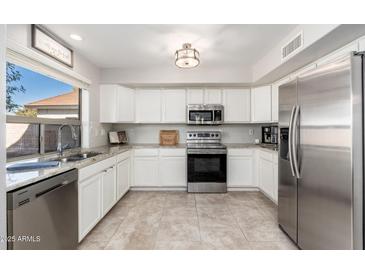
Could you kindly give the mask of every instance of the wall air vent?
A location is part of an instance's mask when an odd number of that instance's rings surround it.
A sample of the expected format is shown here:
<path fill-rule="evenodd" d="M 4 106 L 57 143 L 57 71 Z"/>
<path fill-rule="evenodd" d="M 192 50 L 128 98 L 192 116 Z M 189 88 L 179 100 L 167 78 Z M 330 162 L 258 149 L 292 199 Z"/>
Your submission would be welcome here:
<path fill-rule="evenodd" d="M 292 39 L 282 47 L 281 52 L 282 61 L 283 61 L 294 55 L 303 45 L 303 32 L 301 32 L 298 34 Z"/>

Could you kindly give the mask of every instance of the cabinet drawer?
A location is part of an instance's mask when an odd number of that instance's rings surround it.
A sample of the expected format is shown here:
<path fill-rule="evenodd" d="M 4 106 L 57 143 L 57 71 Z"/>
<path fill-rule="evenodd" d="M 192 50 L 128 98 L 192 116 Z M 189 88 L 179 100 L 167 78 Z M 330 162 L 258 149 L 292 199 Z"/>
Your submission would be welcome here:
<path fill-rule="evenodd" d="M 110 158 L 103 160 L 94 164 L 92 164 L 86 167 L 79 169 L 79 182 L 82 182 L 83 180 L 92 176 L 103 171 L 103 170 L 107 169 L 112 166 L 116 164 L 116 157 L 110 157 Z"/>
<path fill-rule="evenodd" d="M 116 156 L 117 160 L 117 164 L 118 163 L 130 157 L 131 156 L 131 152 L 129 151 L 125 151 L 127 152 L 123 152 L 119 154 Z"/>
<path fill-rule="evenodd" d="M 159 149 L 149 149 L 145 148 L 147 149 L 135 149 L 134 151 L 134 155 L 137 157 L 141 156 L 144 157 L 151 157 L 158 156 L 159 152 Z"/>
<path fill-rule="evenodd" d="M 161 148 L 160 151 L 160 156 L 182 156 L 182 157 L 186 156 L 186 150 L 183 148 Z"/>
<path fill-rule="evenodd" d="M 233 149 L 228 149 L 228 156 L 249 156 L 253 155 L 254 152 L 253 149 L 243 148 L 231 148 Z"/>

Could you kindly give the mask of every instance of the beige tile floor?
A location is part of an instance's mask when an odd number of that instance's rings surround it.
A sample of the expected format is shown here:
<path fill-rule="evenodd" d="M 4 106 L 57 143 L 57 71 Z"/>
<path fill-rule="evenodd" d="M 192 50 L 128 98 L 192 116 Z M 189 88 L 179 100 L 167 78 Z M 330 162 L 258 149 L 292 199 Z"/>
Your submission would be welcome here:
<path fill-rule="evenodd" d="M 88 235 L 79 245 L 79 249 L 160 249 L 164 250 L 177 249 L 210 249 L 233 250 L 256 249 L 298 249 L 278 227 L 277 220 L 277 207 L 260 192 L 231 192 L 224 194 L 189 194 L 185 192 L 141 192 L 131 191 L 121 199 L 107 215 Z"/>

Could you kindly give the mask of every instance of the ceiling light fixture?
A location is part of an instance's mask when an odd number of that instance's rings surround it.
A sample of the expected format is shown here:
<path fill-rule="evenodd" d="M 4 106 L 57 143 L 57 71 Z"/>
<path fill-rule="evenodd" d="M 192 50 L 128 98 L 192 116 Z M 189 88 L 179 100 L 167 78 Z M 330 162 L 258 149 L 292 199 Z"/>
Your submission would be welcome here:
<path fill-rule="evenodd" d="M 192 48 L 190 43 L 185 43 L 184 45 L 183 43 L 183 48 L 176 51 L 175 56 L 175 63 L 177 67 L 182 68 L 193 68 L 199 65 L 200 61 L 200 55 L 198 51 L 196 49 Z"/>
<path fill-rule="evenodd" d="M 72 40 L 81 41 L 82 39 L 82 37 L 76 34 L 70 34 L 70 38 L 74 39 Z"/>

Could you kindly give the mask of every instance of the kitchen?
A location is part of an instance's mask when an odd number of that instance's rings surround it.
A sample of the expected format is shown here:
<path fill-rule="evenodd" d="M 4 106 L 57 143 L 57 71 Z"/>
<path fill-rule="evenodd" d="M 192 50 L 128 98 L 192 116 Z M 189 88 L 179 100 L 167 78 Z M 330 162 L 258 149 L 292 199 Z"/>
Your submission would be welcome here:
<path fill-rule="evenodd" d="M 6 66 L 6 112 L 4 134 L 6 141 L 5 188 L 2 211 L 6 217 L 1 219 L 2 249 L 19 250 L 260 250 L 363 250 L 363 100 L 365 33 L 365 25 L 274 25 L 157 25 L 11 24 L 1 25 L 3 59 Z M 230 57 L 240 55 L 242 51 L 252 53 L 239 59 Z M 128 41 L 114 34 L 122 32 Z M 234 37 L 237 43 L 229 43 Z"/>

